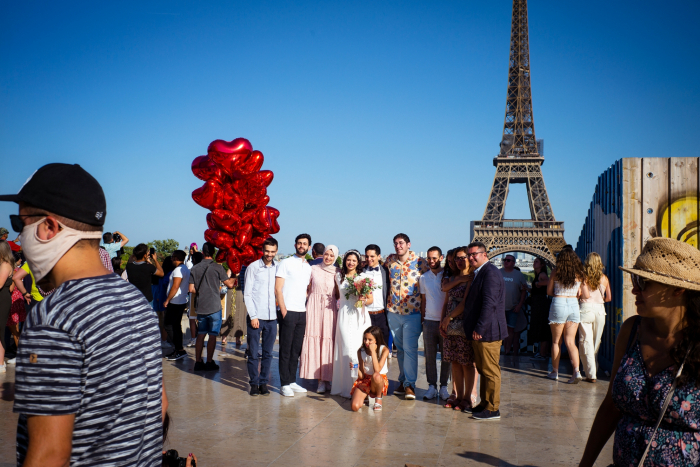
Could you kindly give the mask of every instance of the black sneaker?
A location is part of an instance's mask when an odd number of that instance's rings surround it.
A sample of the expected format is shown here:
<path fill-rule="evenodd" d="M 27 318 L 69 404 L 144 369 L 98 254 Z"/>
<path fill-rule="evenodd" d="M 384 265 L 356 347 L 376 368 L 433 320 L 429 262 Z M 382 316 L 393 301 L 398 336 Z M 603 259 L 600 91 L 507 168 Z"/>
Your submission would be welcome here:
<path fill-rule="evenodd" d="M 170 354 L 166 356 L 166 360 L 171 361 L 175 361 L 183 358 L 188 355 L 187 354 L 184 350 L 179 350 L 181 351 L 175 351 Z"/>
<path fill-rule="evenodd" d="M 494 411 L 484 410 L 483 411 L 475 413 L 472 414 L 472 417 L 476 420 L 494 420 L 499 419 L 501 418 L 499 410 Z"/>
<path fill-rule="evenodd" d="M 204 371 L 206 370 L 205 365 L 203 361 L 199 361 L 195 363 L 194 370 L 196 372 L 200 371 Z"/>
<path fill-rule="evenodd" d="M 401 383 L 393 392 L 393 394 L 399 395 L 403 395 L 406 393 L 405 390 L 403 383 Z"/>
<path fill-rule="evenodd" d="M 462 410 L 463 413 L 479 413 L 485 410 L 485 406 L 480 406 L 478 405 L 474 407 L 464 407 Z"/>
<path fill-rule="evenodd" d="M 259 386 L 257 385 L 252 385 L 249 393 L 251 397 L 252 396 L 256 396 L 260 395 Z"/>
<path fill-rule="evenodd" d="M 219 370 L 219 366 L 213 360 L 211 361 L 207 361 L 205 365 L 205 371 L 217 371 Z"/>
<path fill-rule="evenodd" d="M 270 394 L 270 392 L 267 387 L 267 384 L 263 384 L 259 385 L 259 391 L 260 395 L 267 396 L 271 395 Z"/>

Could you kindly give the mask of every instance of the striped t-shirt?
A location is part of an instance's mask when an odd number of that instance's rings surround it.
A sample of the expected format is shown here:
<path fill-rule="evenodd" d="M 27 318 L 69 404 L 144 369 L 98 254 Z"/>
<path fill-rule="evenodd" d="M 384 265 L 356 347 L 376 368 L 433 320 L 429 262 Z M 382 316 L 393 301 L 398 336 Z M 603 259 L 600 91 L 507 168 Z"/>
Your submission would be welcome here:
<path fill-rule="evenodd" d="M 75 414 L 70 466 L 160 466 L 163 440 L 161 406 L 162 382 L 161 352 L 157 318 L 142 293 L 131 284 L 114 275 L 110 275 L 68 281 L 56 289 L 54 293 L 32 308 L 28 315 L 20 342 L 17 357 L 14 412 L 20 413 L 17 434 L 17 459 L 19 467 L 23 464 L 28 447 L 27 415 L 49 416 Z"/>

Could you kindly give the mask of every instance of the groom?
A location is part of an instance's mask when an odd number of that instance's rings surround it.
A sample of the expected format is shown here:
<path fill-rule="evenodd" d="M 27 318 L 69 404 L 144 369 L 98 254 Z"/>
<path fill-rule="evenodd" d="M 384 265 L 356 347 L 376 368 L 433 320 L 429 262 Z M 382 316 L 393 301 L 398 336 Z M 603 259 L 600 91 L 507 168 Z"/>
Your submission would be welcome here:
<path fill-rule="evenodd" d="M 389 344 L 389 327 L 385 310 L 389 292 L 389 271 L 385 266 L 378 264 L 381 257 L 381 251 L 379 245 L 371 244 L 365 248 L 365 257 L 368 265 L 362 271 L 372 279 L 377 286 L 382 287 L 378 291 L 374 293 L 374 299 L 372 304 L 366 307 L 369 314 L 372 325 L 380 328 L 384 337 L 385 342 Z"/>

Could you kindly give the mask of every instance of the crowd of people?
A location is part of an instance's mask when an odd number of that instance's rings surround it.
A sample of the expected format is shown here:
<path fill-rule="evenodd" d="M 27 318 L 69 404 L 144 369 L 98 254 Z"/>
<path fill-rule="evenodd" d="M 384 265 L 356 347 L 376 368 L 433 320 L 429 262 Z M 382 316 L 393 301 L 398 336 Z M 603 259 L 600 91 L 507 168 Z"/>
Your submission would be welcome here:
<path fill-rule="evenodd" d="M 413 252 L 406 233 L 393 237 L 394 252 L 383 259 L 378 244 L 340 254 L 336 245 L 313 244 L 308 233 L 295 237 L 295 254 L 277 262 L 278 241 L 270 237 L 262 244 L 262 257 L 235 275 L 215 261 L 216 248 L 210 243 L 174 251 L 163 259 L 145 244 L 138 244 L 122 270 L 121 254 L 129 239 L 120 232 L 102 233 L 107 205 L 100 184 L 78 165 L 50 164 L 38 170 L 16 195 L 0 196 L 0 200 L 19 203 L 19 214 L 9 218 L 19 238 L 9 242 L 7 229 L 0 229 L 0 369 L 16 365 L 14 411 L 20 414 L 17 430 L 17 465 L 100 463 L 105 451 L 115 465 L 158 465 L 178 455 L 161 451 L 170 421 L 160 351 L 163 340 L 173 342 L 167 360 L 184 359 L 182 318 L 188 315 L 195 354 L 194 371 L 218 371 L 214 358 L 217 339 L 223 332 L 222 295 L 235 286 L 238 318 L 245 314 L 246 354 L 251 396 L 268 396 L 274 344 L 279 336 L 280 394 L 288 398 L 307 391 L 296 379 L 317 381 L 315 391 L 349 398 L 353 412 L 368 402 L 373 411 L 382 411 L 382 398 L 389 393 L 388 366 L 394 344 L 399 374 L 394 393 L 415 400 L 420 335 L 423 343 L 428 388 L 424 399 L 442 398 L 444 408 L 469 413 L 475 421 L 500 419 L 501 353 L 518 355 L 521 348 L 520 333 L 527 328 L 528 342 L 536 346 L 535 360 L 552 360 L 548 379 L 558 380 L 563 340 L 573 369 L 569 384 L 598 379 L 596 356 L 605 324 L 605 304 L 613 296 L 600 256 L 592 252 L 582 262 L 570 246 L 562 248 L 551 271 L 541 259 L 535 259 L 530 282 L 518 269 L 513 255 L 506 255 L 500 269 L 489 260 L 486 246 L 478 242 L 446 251 L 431 246 L 424 259 Z M 581 465 L 593 465 L 609 437 L 615 434 L 614 465 L 666 465 L 697 465 L 700 461 L 700 410 L 697 405 L 700 364 L 700 251 L 673 239 L 649 239 L 633 267 L 623 269 L 631 275 L 638 315 L 625 321 L 619 333 L 608 393 L 594 421 Z M 370 278 L 374 289 L 359 296 L 351 282 Z M 8 345 L 16 349 L 14 358 L 4 358 Z M 194 466 L 196 458 L 191 454 L 181 462 Z"/>

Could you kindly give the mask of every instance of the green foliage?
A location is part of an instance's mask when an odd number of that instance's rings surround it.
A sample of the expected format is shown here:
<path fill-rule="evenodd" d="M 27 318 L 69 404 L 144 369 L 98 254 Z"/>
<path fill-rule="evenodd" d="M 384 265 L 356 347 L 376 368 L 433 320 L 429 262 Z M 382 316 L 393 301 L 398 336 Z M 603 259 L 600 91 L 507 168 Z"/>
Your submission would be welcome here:
<path fill-rule="evenodd" d="M 305 255 L 305 259 L 308 261 L 312 261 L 313 259 L 312 255 L 308 253 Z"/>
<path fill-rule="evenodd" d="M 535 275 L 534 271 L 531 271 L 527 272 L 523 272 L 523 273 L 526 278 L 528 282 L 530 282 L 534 279 L 534 275 Z"/>
<path fill-rule="evenodd" d="M 179 243 L 172 239 L 167 239 L 165 240 L 154 240 L 147 244 L 149 248 L 154 247 L 158 253 L 158 256 L 161 258 L 172 255 L 175 250 L 179 249 Z"/>

